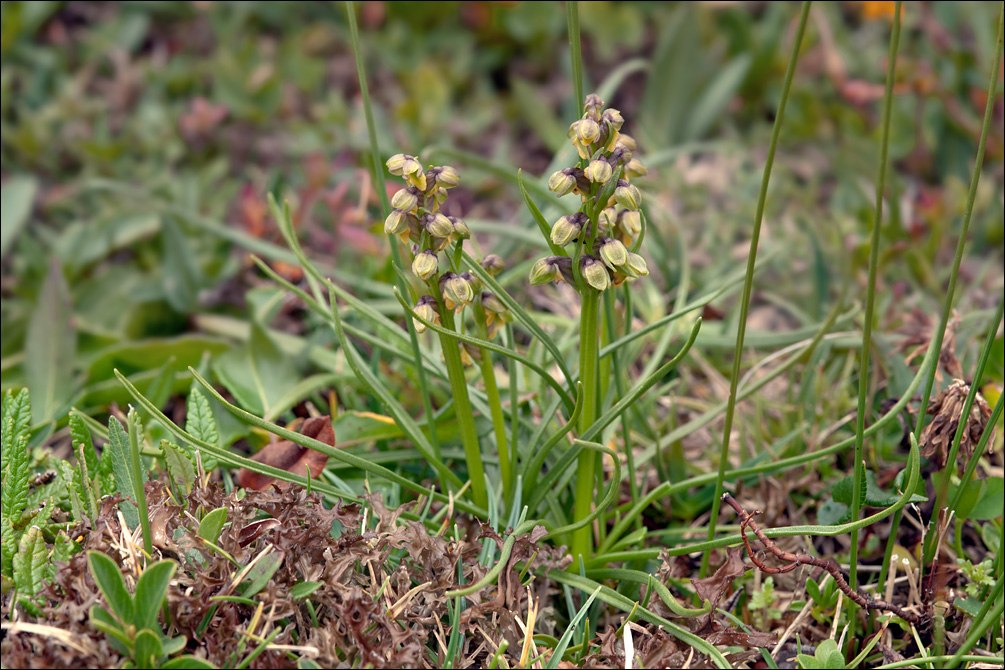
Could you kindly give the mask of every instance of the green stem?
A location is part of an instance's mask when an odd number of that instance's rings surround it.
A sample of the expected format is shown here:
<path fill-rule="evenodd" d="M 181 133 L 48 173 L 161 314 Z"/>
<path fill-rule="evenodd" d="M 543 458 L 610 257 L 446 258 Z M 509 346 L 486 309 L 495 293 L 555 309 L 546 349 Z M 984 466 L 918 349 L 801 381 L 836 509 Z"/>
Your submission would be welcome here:
<path fill-rule="evenodd" d="M 956 285 L 982 168 L 986 144 L 996 99 L 995 95 L 999 70 L 1003 51 L 1003 29 L 1005 29 L 1005 6 L 1000 10 L 995 54 L 988 90 L 988 98 L 962 226 L 956 250 L 940 324 L 936 329 L 933 346 L 941 349 L 944 334 L 952 307 Z M 918 420 L 915 429 L 915 436 L 920 438 L 931 393 L 934 384 L 935 370 L 929 374 L 920 406 Z M 922 567 L 932 560 L 937 544 L 932 540 L 938 533 L 929 533 L 925 542 Z M 946 460 L 944 479 L 948 482 L 948 473 L 954 465 L 953 461 Z"/>
<path fill-rule="evenodd" d="M 598 329 L 599 293 L 591 288 L 586 288 L 582 294 L 582 301 L 580 335 L 580 379 L 583 386 L 583 409 L 580 416 L 579 433 L 582 437 L 597 419 L 598 356 L 599 348 Z M 598 456 L 593 451 L 583 451 L 579 456 L 576 477 L 573 522 L 577 522 L 589 515 L 594 501 L 595 465 Z M 584 560 L 591 557 L 592 549 L 592 528 L 587 526 L 579 529 L 572 535 L 570 547 L 574 560 L 573 565 L 578 565 L 577 556 L 582 556 Z"/>
<path fill-rule="evenodd" d="M 1005 610 L 1005 598 L 1002 598 L 1005 579 L 1000 577 L 993 588 L 974 621 L 974 625 L 968 634 L 964 643 L 945 667 L 949 669 L 957 667 L 965 654 L 967 654 L 987 631 L 992 626 L 998 626 L 998 622 Z M 995 609 L 991 610 L 993 604 Z"/>
<path fill-rule="evenodd" d="M 443 334 L 439 336 L 456 409 L 455 415 L 459 424 L 474 504 L 485 509 L 488 505 L 488 497 L 480 448 L 462 360 L 460 353 L 460 344 L 448 336 Z M 455 330 L 454 312 L 446 308 L 438 290 L 433 293 L 437 300 L 441 321 L 446 329 Z"/>
<path fill-rule="evenodd" d="M 757 250 L 767 195 L 768 185 L 776 149 L 779 141 L 782 122 L 809 13 L 811 2 L 807 0 L 803 5 L 776 115 L 761 185 L 748 256 L 731 377 L 730 392 L 727 404 L 715 494 L 713 498 L 708 533 L 708 540 L 714 539 L 723 489 L 723 482 L 728 461 L 730 438 L 735 410 L 747 316 L 749 308 Z M 700 576 L 704 577 L 708 571 L 710 555 L 706 553 L 702 558 Z"/>
<path fill-rule="evenodd" d="M 368 131 L 374 183 L 381 204 L 384 217 L 390 214 L 391 209 L 385 184 L 384 167 L 381 162 L 367 80 L 360 42 L 354 4 L 351 0 L 347 0 L 345 4 L 354 56 L 356 61 L 357 73 Z M 439 460 L 441 451 L 436 429 L 433 419 L 434 415 L 427 377 L 423 363 L 417 334 L 411 319 L 405 319 L 414 361 L 419 389 L 424 411 L 430 426 L 429 439 L 434 453 Z M 402 260 L 397 238 L 389 234 L 388 239 L 392 254 L 392 262 L 396 268 L 402 268 Z M 398 277 L 397 286 L 403 295 L 409 295 L 407 284 Z"/>
<path fill-rule="evenodd" d="M 513 478 L 511 457 L 505 427 L 505 423 L 498 386 L 496 379 L 491 352 L 484 348 L 479 349 L 481 355 L 480 366 L 493 424 L 500 467 L 500 471 L 503 481 L 504 501 L 510 501 L 513 489 Z M 480 337 L 485 340 L 489 340 L 485 311 L 479 300 L 474 306 L 475 318 Z"/>
<path fill-rule="evenodd" d="M 576 116 L 581 112 L 581 107 L 584 103 L 584 97 L 580 33 L 578 11 L 578 2 L 574 0 L 566 0 L 568 34 L 570 45 L 570 54 L 575 100 Z"/>
<path fill-rule="evenodd" d="M 852 521 L 857 521 L 860 515 L 863 473 L 864 434 L 869 396 L 869 368 L 875 301 L 883 204 L 888 156 L 889 136 L 896 58 L 899 42 L 901 19 L 901 4 L 898 0 L 895 5 L 892 31 L 889 46 L 888 68 L 882 115 L 882 131 L 880 165 L 876 187 L 875 208 L 870 245 L 866 302 L 863 330 L 863 344 L 860 352 L 859 389 L 855 439 L 853 488 L 850 510 Z M 858 529 L 851 532 L 849 583 L 853 589 L 857 587 Z"/>
<path fill-rule="evenodd" d="M 631 502 L 636 503 L 639 495 L 633 450 L 633 446 L 631 442 L 627 415 L 627 411 L 621 415 L 621 423 L 623 446 L 627 464 L 627 473 Z M 613 341 L 615 337 L 615 326 L 614 291 L 607 291 L 604 296 L 605 322 L 608 341 Z M 611 357 L 614 369 L 615 387 L 618 399 L 623 397 L 625 392 L 622 374 L 621 359 L 617 351 Z M 625 306 L 626 329 L 630 327 L 631 317 L 628 302 Z M 637 528 L 641 528 L 641 516 L 635 518 L 635 524 Z M 630 293 L 626 285 L 624 293 L 626 301 L 629 299 Z"/>

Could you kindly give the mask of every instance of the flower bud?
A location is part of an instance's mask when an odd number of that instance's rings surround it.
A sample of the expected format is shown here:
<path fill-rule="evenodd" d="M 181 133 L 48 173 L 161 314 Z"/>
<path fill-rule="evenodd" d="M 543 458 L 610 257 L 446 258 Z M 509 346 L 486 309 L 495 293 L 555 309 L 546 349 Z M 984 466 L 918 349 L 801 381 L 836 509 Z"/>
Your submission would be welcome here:
<path fill-rule="evenodd" d="M 613 108 L 609 108 L 603 112 L 601 118 L 603 122 L 610 123 L 614 130 L 619 131 L 624 123 L 624 119 L 620 111 Z"/>
<path fill-rule="evenodd" d="M 626 209 L 634 211 L 639 210 L 642 199 L 640 191 L 636 187 L 626 180 L 620 179 L 614 193 L 614 197 L 617 203 Z"/>
<path fill-rule="evenodd" d="M 565 195 L 574 189 L 576 185 L 576 180 L 574 174 L 574 168 L 568 168 L 554 172 L 549 179 L 548 188 L 561 196 Z"/>
<path fill-rule="evenodd" d="M 421 163 L 413 156 L 402 154 L 397 154 L 388 159 L 386 164 L 391 174 L 402 176 L 406 182 L 424 191 L 426 187 L 426 182 Z"/>
<path fill-rule="evenodd" d="M 634 240 L 641 232 L 641 215 L 639 211 L 635 210 L 621 210 L 617 220 L 617 227 L 626 238 Z"/>
<path fill-rule="evenodd" d="M 413 187 L 406 187 L 396 192 L 391 200 L 391 205 L 394 209 L 408 212 L 414 209 L 418 203 L 418 196 Z"/>
<path fill-rule="evenodd" d="M 591 144 L 597 140 L 600 134 L 600 127 L 596 121 L 589 118 L 585 118 L 580 121 L 576 129 L 576 135 L 580 142 L 585 145 Z"/>
<path fill-rule="evenodd" d="M 604 263 L 612 270 L 614 270 L 628 262 L 628 250 L 621 241 L 607 237 L 607 238 L 597 238 L 599 254 Z"/>
<path fill-rule="evenodd" d="M 599 217 L 600 232 L 608 232 L 613 230 L 617 222 L 617 210 L 613 207 L 607 207 L 600 212 Z"/>
<path fill-rule="evenodd" d="M 582 225 L 579 219 L 580 212 L 575 214 L 561 217 L 554 225 L 551 231 L 550 237 L 552 242 L 557 246 L 564 247 L 578 237 L 582 229 Z"/>
<path fill-rule="evenodd" d="M 454 231 L 454 226 L 448 218 L 443 214 L 439 212 L 424 214 L 421 219 L 422 227 L 434 237 L 441 238 L 448 238 Z"/>
<path fill-rule="evenodd" d="M 481 262 L 482 267 L 491 275 L 495 276 L 505 269 L 505 263 L 501 257 L 495 254 L 488 254 Z"/>
<path fill-rule="evenodd" d="M 634 276 L 648 276 L 649 272 L 646 262 L 643 257 L 638 254 L 629 251 L 627 263 L 625 265 L 625 269 L 629 270 Z"/>
<path fill-rule="evenodd" d="M 586 96 L 584 103 L 584 117 L 592 118 L 595 121 L 600 119 L 600 113 L 603 108 L 605 103 L 598 95 L 591 93 Z"/>
<path fill-rule="evenodd" d="M 412 263 L 412 269 L 414 274 L 421 279 L 425 281 L 434 276 L 438 270 L 438 262 L 436 254 L 431 250 L 427 249 L 416 255 Z"/>
<path fill-rule="evenodd" d="M 384 230 L 385 234 L 396 235 L 406 232 L 408 229 L 408 221 L 409 215 L 407 211 L 403 211 L 395 208 L 387 217 L 384 224 Z"/>
<path fill-rule="evenodd" d="M 439 314 L 436 310 L 436 306 L 435 299 L 431 296 L 427 295 L 420 298 L 413 310 L 416 316 L 428 322 L 438 325 L 440 324 Z M 413 323 L 417 333 L 421 333 L 428 329 L 426 325 L 413 317 Z"/>
<path fill-rule="evenodd" d="M 439 282 L 445 304 L 448 309 L 458 309 L 471 302 L 474 298 L 474 293 L 471 284 L 463 277 L 451 272 L 443 274 Z"/>
<path fill-rule="evenodd" d="M 464 220 L 456 217 L 447 217 L 453 227 L 453 231 L 460 239 L 465 240 L 471 238 L 471 232 Z"/>
<path fill-rule="evenodd" d="M 466 271 L 459 274 L 459 276 L 469 283 L 471 287 L 473 292 L 480 292 L 482 284 L 480 279 L 470 272 Z"/>
<path fill-rule="evenodd" d="M 481 295 L 482 304 L 487 312 L 503 317 L 508 315 L 508 310 L 499 298 L 494 293 L 488 292 L 483 292 Z"/>
<path fill-rule="evenodd" d="M 610 164 L 605 159 L 594 159 L 585 170 L 585 174 L 589 180 L 595 183 L 604 184 L 608 182 L 613 176 L 613 170 Z"/>
<path fill-rule="evenodd" d="M 641 177 L 648 174 L 648 170 L 644 164 L 637 158 L 632 158 L 625 166 L 625 174 L 629 177 Z"/>
<path fill-rule="evenodd" d="M 607 269 L 604 264 L 593 257 L 588 255 L 584 255 L 581 260 L 581 273 L 588 285 L 598 291 L 603 291 L 610 287 L 611 280 Z"/>
<path fill-rule="evenodd" d="M 432 182 L 434 186 L 444 189 L 449 189 L 455 187 L 459 184 L 460 177 L 456 169 L 450 166 L 436 166 L 427 171 L 426 175 L 427 179 Z"/>
<path fill-rule="evenodd" d="M 532 268 L 530 275 L 530 281 L 531 285 L 541 285 L 552 281 L 557 282 L 564 281 L 571 284 L 573 279 L 571 270 L 572 268 L 572 259 L 560 256 L 551 256 L 538 260 Z"/>
<path fill-rule="evenodd" d="M 620 133 L 617 141 L 617 145 L 625 147 L 628 150 L 634 153 L 637 149 L 637 142 L 631 135 Z"/>

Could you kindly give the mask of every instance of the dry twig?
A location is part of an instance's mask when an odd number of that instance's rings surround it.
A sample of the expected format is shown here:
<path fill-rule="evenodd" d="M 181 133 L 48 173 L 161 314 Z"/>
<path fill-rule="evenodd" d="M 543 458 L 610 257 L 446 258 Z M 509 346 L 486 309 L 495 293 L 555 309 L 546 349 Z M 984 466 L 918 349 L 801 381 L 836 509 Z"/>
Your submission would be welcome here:
<path fill-rule="evenodd" d="M 874 600 L 867 595 L 851 588 L 834 560 L 827 560 L 805 554 L 800 554 L 784 551 L 779 547 L 759 528 L 753 518 L 762 511 L 756 510 L 752 513 L 748 513 L 729 493 L 725 493 L 722 499 L 734 509 L 741 520 L 741 536 L 752 563 L 763 572 L 770 574 L 786 573 L 801 565 L 810 565 L 824 569 L 832 576 L 840 590 L 849 598 L 864 609 L 889 611 L 913 624 L 918 624 L 922 621 L 919 615 L 909 612 L 897 605 L 881 600 Z M 790 564 L 780 567 L 772 567 L 764 564 L 750 546 L 746 531 L 748 525 L 768 551 L 779 559 Z"/>

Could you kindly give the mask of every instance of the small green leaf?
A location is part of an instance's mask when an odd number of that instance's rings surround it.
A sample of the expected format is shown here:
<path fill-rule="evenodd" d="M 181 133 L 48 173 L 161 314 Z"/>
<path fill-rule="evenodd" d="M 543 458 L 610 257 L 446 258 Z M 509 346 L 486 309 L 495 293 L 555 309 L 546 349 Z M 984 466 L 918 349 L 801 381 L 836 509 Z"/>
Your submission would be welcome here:
<path fill-rule="evenodd" d="M 93 605 L 90 610 L 90 622 L 92 626 L 105 633 L 109 638 L 109 642 L 112 647 L 122 655 L 129 655 L 129 648 L 132 642 L 126 634 L 120 622 L 106 609 L 98 605 Z"/>
<path fill-rule="evenodd" d="M 26 176 L 18 176 L 8 180 L 0 188 L 0 219 L 4 223 L 0 228 L 0 257 L 5 256 L 28 221 L 31 213 L 38 187 L 38 181 L 34 177 Z"/>
<path fill-rule="evenodd" d="M 815 656 L 820 665 L 817 667 L 840 669 L 845 667 L 845 660 L 836 642 L 832 639 L 828 638 L 818 645 L 815 652 Z"/>
<path fill-rule="evenodd" d="M 321 666 L 307 656 L 301 657 L 298 661 L 297 667 L 302 670 L 317 670 L 321 668 Z"/>
<path fill-rule="evenodd" d="M 52 558 L 53 562 L 68 562 L 72 556 L 81 551 L 81 545 L 71 540 L 64 530 L 60 530 L 55 538 Z"/>
<path fill-rule="evenodd" d="M 24 350 L 25 354 L 24 372 L 38 419 L 42 421 L 53 419 L 72 396 L 75 385 L 74 375 L 77 341 L 68 286 L 59 262 L 53 258 L 28 325 Z"/>
<path fill-rule="evenodd" d="M 160 637 L 155 633 L 147 628 L 139 631 L 134 640 L 134 646 L 133 659 L 137 668 L 154 668 L 158 666 L 157 662 L 163 655 L 163 646 Z"/>
<path fill-rule="evenodd" d="M 220 440 L 218 426 L 209 402 L 199 389 L 193 384 L 188 397 L 186 408 L 187 412 L 186 425 L 186 431 L 194 437 L 202 441 L 215 446 L 220 446 Z M 203 466 L 207 471 L 212 469 L 215 464 L 215 459 L 209 459 L 203 453 Z"/>
<path fill-rule="evenodd" d="M 176 561 L 170 560 L 163 560 L 147 567 L 143 572 L 137 582 L 134 600 L 135 616 L 135 623 L 138 628 L 144 628 L 152 630 L 159 630 L 157 622 L 157 615 L 165 598 L 168 587 L 177 567 Z"/>
<path fill-rule="evenodd" d="M 1000 529 L 996 523 L 986 523 L 981 525 L 981 537 L 986 547 L 992 555 L 997 554 L 1000 548 L 1001 540 L 1001 536 Z"/>
<path fill-rule="evenodd" d="M 210 670 L 218 667 L 204 659 L 191 655 L 185 655 L 167 661 L 160 666 L 161 670 Z"/>
<path fill-rule="evenodd" d="M 165 217 L 161 225 L 161 232 L 163 243 L 162 283 L 165 297 L 169 305 L 176 311 L 182 314 L 193 312 L 198 296 L 198 291 L 201 280 L 201 274 L 190 245 L 185 235 L 173 218 Z"/>
<path fill-rule="evenodd" d="M 73 468 L 66 460 L 60 460 L 58 464 L 60 481 L 62 487 L 66 489 L 69 497 L 71 508 L 71 513 L 74 521 L 80 522 L 89 517 L 85 507 L 85 497 L 80 470 Z"/>
<path fill-rule="evenodd" d="M 75 411 L 70 414 L 69 423 L 72 444 L 75 453 L 77 453 L 80 446 L 83 445 L 83 451 L 86 467 L 90 477 L 96 476 L 99 471 L 99 460 L 97 452 L 93 444 L 91 433 L 83 419 Z"/>
<path fill-rule="evenodd" d="M 12 576 L 12 560 L 16 552 L 19 536 L 16 531 L 15 526 L 20 520 L 27 503 L 29 488 L 30 464 L 27 449 L 28 434 L 22 434 L 9 449 L 7 468 L 3 471 L 0 513 L 0 547 L 2 547 L 2 574 Z M 8 426 L 13 425 L 13 421 L 9 421 Z"/>
<path fill-rule="evenodd" d="M 978 499 L 969 514 L 970 520 L 988 520 L 1002 517 L 1005 512 L 1005 479 L 998 477 L 981 480 L 983 484 Z"/>
<path fill-rule="evenodd" d="M 212 543 L 216 544 L 227 520 L 227 508 L 221 507 L 206 514 L 201 521 L 197 533 L 199 537 Z"/>
<path fill-rule="evenodd" d="M 281 567 L 285 554 L 283 551 L 275 551 L 262 557 L 251 569 L 245 579 L 247 586 L 242 593 L 242 596 L 247 597 L 253 596 L 262 590 L 268 583 L 277 570 Z"/>
<path fill-rule="evenodd" d="M 40 590 L 47 575 L 47 569 L 49 565 L 49 552 L 41 529 L 37 526 L 32 526 L 20 539 L 18 550 L 13 559 L 13 579 L 21 594 L 27 596 L 34 596 Z"/>
<path fill-rule="evenodd" d="M 251 325 L 251 336 L 247 343 L 216 358 L 212 369 L 219 379 L 235 397 L 240 405 L 258 416 L 263 416 L 281 399 L 287 391 L 298 383 L 301 378 L 290 357 L 284 354 L 266 329 L 254 319 Z"/>
<path fill-rule="evenodd" d="M 291 589 L 289 594 L 294 600 L 298 600 L 306 598 L 312 594 L 323 585 L 322 582 L 312 581 L 304 581 L 296 585 Z"/>
<path fill-rule="evenodd" d="M 120 622 L 125 625 L 135 625 L 135 608 L 133 599 L 127 591 L 126 584 L 119 567 L 111 558 L 102 553 L 94 551 L 88 551 L 88 563 L 93 577 L 111 609 Z"/>
<path fill-rule="evenodd" d="M 163 652 L 165 656 L 170 656 L 180 651 L 186 647 L 188 640 L 183 636 L 178 636 L 171 638 L 162 636 Z"/>
<path fill-rule="evenodd" d="M 134 475 L 131 465 L 130 438 L 120 422 L 113 415 L 109 420 L 109 441 L 106 448 L 110 453 L 116 489 L 119 494 L 128 499 L 122 502 L 119 507 L 122 512 L 128 526 L 134 530 L 139 523 L 139 514 L 135 502 L 136 483 L 133 479 Z"/>
<path fill-rule="evenodd" d="M 982 607 L 982 603 L 977 599 L 969 597 L 963 598 L 958 596 L 954 601 L 954 606 L 961 611 L 965 613 L 973 619 L 976 619 Z"/>
<path fill-rule="evenodd" d="M 185 495 L 191 492 L 195 483 L 197 476 L 196 468 L 194 460 L 187 450 L 167 440 L 160 440 L 160 450 L 170 477 Z"/>
<path fill-rule="evenodd" d="M 4 395 L 2 403 L 2 422 L 0 426 L 2 430 L 2 444 L 0 444 L 0 472 L 5 472 L 11 452 L 18 437 L 29 434 L 31 421 L 31 403 L 28 389 L 24 388 L 15 395 L 12 390 L 8 390 Z"/>
<path fill-rule="evenodd" d="M 836 525 L 844 522 L 850 515 L 848 507 L 846 504 L 832 500 L 828 500 L 819 507 L 817 513 L 817 520 L 820 525 Z"/>
<path fill-rule="evenodd" d="M 852 503 L 852 499 L 854 486 L 854 474 L 847 476 L 837 483 L 832 491 L 832 496 L 835 501 L 842 503 L 850 507 Z M 860 498 L 859 505 L 860 507 L 866 503 L 866 499 L 868 483 L 864 468 L 860 472 Z"/>

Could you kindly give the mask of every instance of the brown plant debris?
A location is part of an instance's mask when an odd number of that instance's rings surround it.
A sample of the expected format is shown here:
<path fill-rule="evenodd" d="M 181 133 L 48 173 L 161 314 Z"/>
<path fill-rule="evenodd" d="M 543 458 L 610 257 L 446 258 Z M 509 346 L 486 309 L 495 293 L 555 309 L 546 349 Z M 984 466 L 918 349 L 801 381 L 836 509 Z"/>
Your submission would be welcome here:
<path fill-rule="evenodd" d="M 873 599 L 867 595 L 851 588 L 842 573 L 837 563 L 832 559 L 827 560 L 805 554 L 789 552 L 781 549 L 759 528 L 754 517 L 762 511 L 756 510 L 752 513 L 748 513 L 729 493 L 725 493 L 721 499 L 731 506 L 741 519 L 741 533 L 746 550 L 755 566 L 763 572 L 770 574 L 786 573 L 802 565 L 812 565 L 826 570 L 832 577 L 840 590 L 850 599 L 864 609 L 889 611 L 911 623 L 918 624 L 922 621 L 922 617 L 895 604 Z M 774 567 L 764 564 L 750 546 L 746 531 L 747 526 L 751 529 L 769 552 L 789 565 Z"/>
<path fill-rule="evenodd" d="M 251 460 L 284 470 L 296 475 L 307 477 L 309 471 L 313 479 L 319 477 L 327 462 L 328 456 L 315 450 L 304 447 L 289 440 L 282 440 L 269 444 L 251 456 Z M 298 425 L 298 420 L 287 426 L 291 430 L 298 430 L 302 435 L 316 439 L 330 446 L 335 447 L 335 436 L 330 416 L 308 418 Z M 290 487 L 290 483 L 243 468 L 236 473 L 235 481 L 241 487 L 263 491 L 274 485 L 282 489 Z"/>
<path fill-rule="evenodd" d="M 941 470 L 945 465 L 962 416 L 965 400 L 971 388 L 964 380 L 955 379 L 950 385 L 936 396 L 928 405 L 927 412 L 932 418 L 922 431 L 920 440 L 921 454 L 930 459 Z M 957 468 L 961 475 L 981 438 L 992 413 L 992 409 L 979 391 L 975 396 L 961 439 L 957 456 Z"/>

